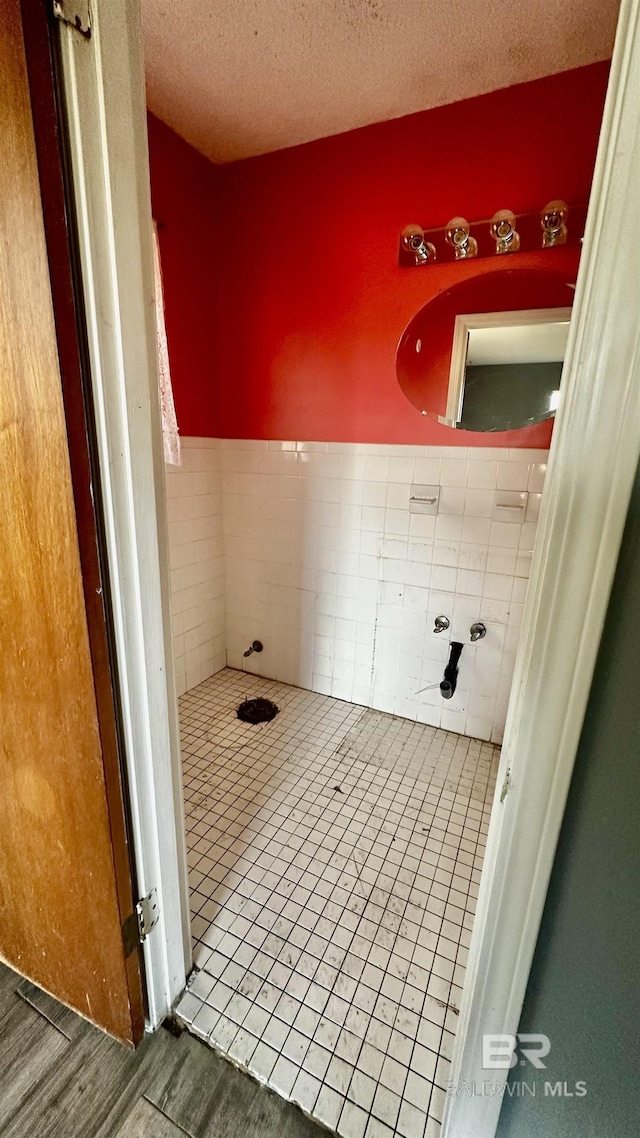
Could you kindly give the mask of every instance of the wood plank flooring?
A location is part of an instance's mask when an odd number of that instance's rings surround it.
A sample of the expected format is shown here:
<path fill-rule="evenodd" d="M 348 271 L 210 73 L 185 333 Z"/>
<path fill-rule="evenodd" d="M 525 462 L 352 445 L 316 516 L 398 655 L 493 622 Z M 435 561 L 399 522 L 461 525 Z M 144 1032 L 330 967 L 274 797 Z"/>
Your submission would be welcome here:
<path fill-rule="evenodd" d="M 284 1102 L 228 1063 L 186 1032 L 176 1037 L 164 1028 L 145 1038 L 136 1052 L 129 1051 L 0 963 L 0 1138 L 253 1138 L 322 1138 L 324 1131 L 293 1106 Z"/>

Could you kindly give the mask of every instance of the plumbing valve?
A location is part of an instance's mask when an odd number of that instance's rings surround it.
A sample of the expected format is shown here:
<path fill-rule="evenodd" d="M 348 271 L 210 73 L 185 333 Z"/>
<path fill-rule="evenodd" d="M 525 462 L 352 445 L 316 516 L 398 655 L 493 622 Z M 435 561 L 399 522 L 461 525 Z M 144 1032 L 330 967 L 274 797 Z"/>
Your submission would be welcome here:
<path fill-rule="evenodd" d="M 254 640 L 248 650 L 243 653 L 244 657 L 248 657 L 255 652 L 255 653 L 259 653 L 263 651 L 263 646 L 262 642 L 258 640 Z"/>

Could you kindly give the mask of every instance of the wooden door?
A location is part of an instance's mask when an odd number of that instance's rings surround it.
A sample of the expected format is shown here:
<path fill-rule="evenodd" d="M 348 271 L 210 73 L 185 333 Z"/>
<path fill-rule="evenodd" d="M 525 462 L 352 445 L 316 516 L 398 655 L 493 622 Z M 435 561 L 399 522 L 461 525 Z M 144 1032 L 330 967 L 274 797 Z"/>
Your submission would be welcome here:
<path fill-rule="evenodd" d="M 83 416 L 82 395 L 63 365 L 79 359 L 73 307 L 64 296 L 54 307 L 53 297 L 64 273 L 68 246 L 59 241 L 50 280 L 46 237 L 66 232 L 58 169 L 42 183 L 49 219 L 46 235 L 19 0 L 0 0 L 0 477 L 0 956 L 13 968 L 121 1040 L 135 1044 L 144 1029 L 139 953 L 124 954 L 122 924 L 132 910 L 132 891 L 107 649 L 107 642 L 86 436 L 77 427 Z M 52 106 L 40 94 L 33 107 L 45 125 Z M 55 151 L 55 125 L 51 117 L 43 151 Z"/>

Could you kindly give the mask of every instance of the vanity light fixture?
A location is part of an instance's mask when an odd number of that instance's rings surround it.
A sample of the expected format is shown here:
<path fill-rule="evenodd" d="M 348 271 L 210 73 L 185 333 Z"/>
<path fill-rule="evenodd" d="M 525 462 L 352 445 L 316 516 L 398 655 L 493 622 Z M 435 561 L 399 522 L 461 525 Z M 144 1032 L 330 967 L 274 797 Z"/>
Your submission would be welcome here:
<path fill-rule="evenodd" d="M 568 207 L 566 202 L 562 200 L 554 200 L 547 203 L 541 213 L 541 225 L 543 232 L 542 248 L 545 248 L 567 244 L 568 232 L 566 222 L 568 215 Z"/>
<path fill-rule="evenodd" d="M 491 220 L 490 233 L 496 243 L 496 254 L 507 254 L 519 251 L 520 247 L 520 237 L 516 229 L 516 219 L 512 210 L 504 209 L 497 212 Z"/>
<path fill-rule="evenodd" d="M 509 209 L 500 209 L 493 216 L 470 221 L 456 214 L 447 224 L 425 229 L 417 223 L 408 224 L 399 234 L 398 249 L 398 267 L 411 268 L 432 264 L 439 265 L 447 262 L 489 257 L 563 245 L 580 246 L 582 239 L 586 209 L 585 203 L 576 202 L 568 206 L 563 199 L 552 199 L 544 208 L 517 214 Z M 567 227 L 569 208 L 572 212 L 571 232 Z"/>
<path fill-rule="evenodd" d="M 436 250 L 433 244 L 425 240 L 424 230 L 418 224 L 408 224 L 402 232 L 401 237 L 401 241 L 403 249 L 414 257 L 416 266 L 426 264 L 436 260 Z"/>
<path fill-rule="evenodd" d="M 446 228 L 446 241 L 454 250 L 455 260 L 475 258 L 478 253 L 478 247 L 476 239 L 470 235 L 470 226 L 466 219 L 458 216 L 451 219 Z"/>

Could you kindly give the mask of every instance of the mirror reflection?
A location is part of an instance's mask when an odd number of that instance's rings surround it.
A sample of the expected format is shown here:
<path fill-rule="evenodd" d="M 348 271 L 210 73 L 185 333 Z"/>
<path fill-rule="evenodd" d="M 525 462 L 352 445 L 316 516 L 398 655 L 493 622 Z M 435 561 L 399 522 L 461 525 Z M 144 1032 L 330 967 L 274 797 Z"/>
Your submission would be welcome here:
<path fill-rule="evenodd" d="M 563 274 L 524 269 L 509 269 L 475 275 L 436 294 L 416 312 L 400 338 L 396 355 L 396 372 L 402 392 L 420 413 L 448 427 L 489 434 L 529 428 L 553 418 L 559 399 L 560 379 L 566 348 L 574 292 L 573 283 Z"/>
<path fill-rule="evenodd" d="M 455 320 L 446 414 L 437 418 L 447 425 L 472 431 L 491 432 L 520 428 L 552 418 L 558 405 L 560 381 L 569 328 L 570 309 L 556 309 L 460 315 Z"/>

